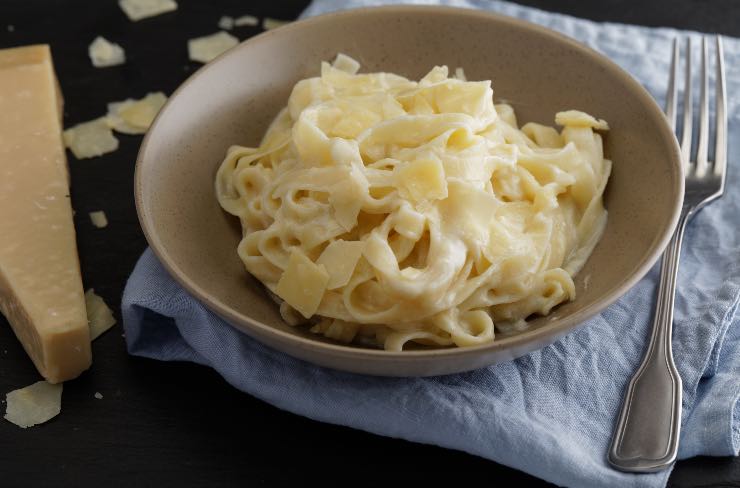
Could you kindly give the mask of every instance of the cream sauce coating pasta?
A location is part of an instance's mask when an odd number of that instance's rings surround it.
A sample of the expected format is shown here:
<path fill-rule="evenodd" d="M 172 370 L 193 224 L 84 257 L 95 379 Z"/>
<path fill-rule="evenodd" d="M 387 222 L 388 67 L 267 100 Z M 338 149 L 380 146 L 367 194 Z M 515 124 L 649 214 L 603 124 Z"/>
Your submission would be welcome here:
<path fill-rule="evenodd" d="M 598 130 L 608 130 L 607 123 L 575 110 L 557 113 L 556 121 L 562 130 L 530 122 L 519 128 L 512 107 L 494 103 L 490 81 L 467 81 L 461 69 L 449 77 L 447 66 L 436 66 L 418 82 L 387 72 L 358 74 L 359 63 L 341 53 L 333 63 L 322 63 L 320 76 L 297 82 L 285 108 L 275 118 L 258 148 L 231 146 L 218 171 L 215 184 L 220 206 L 240 219 L 244 234 L 237 251 L 247 270 L 281 300 L 280 313 L 291 326 L 310 322 L 312 331 L 338 341 L 371 343 L 396 352 L 413 343 L 429 346 L 470 346 L 494 341 L 495 331 L 521 330 L 531 314 L 547 315 L 555 305 L 575 298 L 574 275 L 580 270 L 601 236 L 608 217 L 601 200 L 611 170 Z"/>

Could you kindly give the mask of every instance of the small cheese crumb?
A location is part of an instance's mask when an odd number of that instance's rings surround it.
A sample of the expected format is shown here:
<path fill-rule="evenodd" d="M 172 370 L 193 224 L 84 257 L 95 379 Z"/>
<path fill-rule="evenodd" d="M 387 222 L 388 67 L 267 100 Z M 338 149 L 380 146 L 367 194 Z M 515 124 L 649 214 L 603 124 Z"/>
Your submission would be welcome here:
<path fill-rule="evenodd" d="M 89 46 L 88 53 L 94 67 L 108 67 L 118 65 L 125 63 L 125 51 L 120 45 L 113 43 L 100 36 L 98 36 Z"/>
<path fill-rule="evenodd" d="M 3 418 L 20 427 L 25 428 L 46 422 L 60 413 L 63 384 L 51 384 L 45 381 L 40 381 L 26 387 L 9 392 L 6 396 L 6 412 Z"/>
<path fill-rule="evenodd" d="M 138 21 L 142 19 L 155 16 L 176 10 L 178 6 L 174 0 L 119 0 L 119 6 L 129 18 L 132 21 Z"/>
<path fill-rule="evenodd" d="M 144 98 L 139 100 L 129 99 L 119 102 L 113 102 L 108 104 L 108 113 L 107 117 L 108 123 L 112 128 L 118 132 L 129 134 L 144 134 L 147 130 L 162 107 L 166 103 L 167 99 L 166 95 L 161 92 L 148 93 Z"/>
<path fill-rule="evenodd" d="M 94 289 L 89 289 L 85 294 L 85 298 L 88 320 L 90 329 L 91 342 L 111 328 L 116 322 L 111 311 L 102 298 L 94 293 Z"/>
<path fill-rule="evenodd" d="M 259 24 L 259 20 L 257 17 L 249 15 L 245 15 L 234 19 L 234 26 L 256 26 Z"/>
<path fill-rule="evenodd" d="M 278 28 L 291 22 L 290 21 L 275 19 L 267 17 L 263 19 L 262 27 L 266 30 L 270 30 Z"/>
<path fill-rule="evenodd" d="M 188 52 L 190 60 L 198 62 L 207 63 L 229 49 L 237 45 L 239 42 L 237 38 L 223 31 L 220 31 L 214 34 L 188 40 Z"/>
<path fill-rule="evenodd" d="M 94 394 L 94 398 L 99 399 L 97 400 L 103 399 L 103 395 L 99 392 L 95 392 Z"/>
<path fill-rule="evenodd" d="M 65 144 L 73 153 L 77 159 L 91 158 L 115 151 L 118 147 L 119 142 L 113 134 L 105 116 L 88 122 L 82 123 L 64 131 L 63 136 Z"/>
<path fill-rule="evenodd" d="M 222 16 L 219 21 L 217 26 L 221 29 L 225 30 L 229 30 L 233 29 L 235 24 L 235 20 L 231 17 L 227 16 Z"/>
<path fill-rule="evenodd" d="M 10 32 L 14 32 L 15 30 L 15 26 L 13 25 L 7 25 L 7 31 Z"/>
<path fill-rule="evenodd" d="M 104 211 L 95 211 L 89 213 L 90 218 L 93 225 L 97 228 L 103 228 L 107 227 L 108 223 L 107 217 Z"/>

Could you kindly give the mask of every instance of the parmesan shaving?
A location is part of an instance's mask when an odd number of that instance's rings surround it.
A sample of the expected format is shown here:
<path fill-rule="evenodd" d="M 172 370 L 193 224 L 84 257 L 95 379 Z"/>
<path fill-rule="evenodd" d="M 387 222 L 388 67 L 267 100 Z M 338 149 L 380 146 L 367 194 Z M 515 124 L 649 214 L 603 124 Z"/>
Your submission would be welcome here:
<path fill-rule="evenodd" d="M 107 217 L 104 211 L 95 211 L 89 213 L 90 218 L 93 225 L 97 228 L 103 228 L 107 227 L 108 223 Z"/>
<path fill-rule="evenodd" d="M 225 30 L 230 30 L 234 28 L 235 22 L 233 18 L 229 16 L 223 16 L 219 19 L 218 26 L 219 28 Z"/>
<path fill-rule="evenodd" d="M 95 392 L 94 394 L 94 398 L 99 399 L 97 400 L 103 399 L 103 395 L 99 392 Z"/>
<path fill-rule="evenodd" d="M 119 143 L 113 134 L 105 116 L 97 119 L 79 124 L 71 128 L 64 131 L 63 135 L 64 143 L 73 153 L 77 159 L 83 159 L 95 157 L 115 151 L 118 147 Z"/>
<path fill-rule="evenodd" d="M 267 17 L 263 19 L 262 25 L 265 30 L 270 30 L 278 28 L 290 23 L 290 21 L 275 19 Z"/>
<path fill-rule="evenodd" d="M 249 15 L 245 15 L 234 19 L 234 26 L 256 26 L 259 24 L 259 20 L 257 17 Z"/>
<path fill-rule="evenodd" d="M 89 45 L 88 54 L 94 67 L 108 67 L 118 65 L 125 63 L 125 51 L 120 45 L 113 43 L 100 36 L 99 36 Z"/>
<path fill-rule="evenodd" d="M 63 384 L 51 384 L 45 381 L 40 381 L 23 388 L 9 392 L 6 396 L 6 411 L 4 418 L 10 422 L 22 428 L 26 428 L 46 422 L 60 413 Z"/>
<path fill-rule="evenodd" d="M 118 132 L 128 134 L 141 134 L 145 133 L 162 107 L 166 103 L 167 99 L 165 94 L 161 92 L 150 93 L 140 100 L 129 99 L 119 102 L 113 102 L 108 104 L 108 113 L 107 117 L 108 123 L 112 128 Z"/>
<path fill-rule="evenodd" d="M 94 293 L 94 289 L 89 289 L 85 294 L 85 298 L 88 320 L 90 328 L 90 337 L 92 341 L 111 328 L 116 322 L 111 310 L 105 303 L 103 299 Z"/>
<path fill-rule="evenodd" d="M 198 62 L 207 63 L 229 49 L 237 45 L 239 42 L 237 38 L 223 31 L 220 31 L 214 34 L 188 40 L 188 52 L 190 60 Z"/>
<path fill-rule="evenodd" d="M 119 0 L 119 6 L 129 18 L 132 21 L 137 21 L 176 10 L 178 6 L 174 0 Z"/>

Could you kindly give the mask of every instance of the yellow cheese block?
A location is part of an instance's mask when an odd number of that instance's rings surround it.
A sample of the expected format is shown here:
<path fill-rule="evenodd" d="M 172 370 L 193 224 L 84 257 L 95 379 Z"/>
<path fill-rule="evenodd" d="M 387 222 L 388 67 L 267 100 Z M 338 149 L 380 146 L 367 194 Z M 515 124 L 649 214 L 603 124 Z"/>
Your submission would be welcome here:
<path fill-rule="evenodd" d="M 7 318 L 20 341 L 41 374 L 52 384 L 74 378 L 91 365 L 90 335 L 87 321 L 69 193 L 68 176 L 61 129 L 61 96 L 55 76 L 49 46 L 39 45 L 0 50 L 0 184 L 0 310 Z"/>

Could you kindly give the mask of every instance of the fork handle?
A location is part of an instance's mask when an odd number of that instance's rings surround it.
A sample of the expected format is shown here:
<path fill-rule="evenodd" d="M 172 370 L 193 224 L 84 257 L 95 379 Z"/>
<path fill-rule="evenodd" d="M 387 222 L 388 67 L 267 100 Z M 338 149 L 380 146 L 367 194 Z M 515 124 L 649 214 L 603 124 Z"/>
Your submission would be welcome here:
<path fill-rule="evenodd" d="M 674 300 L 682 239 L 686 223 L 690 215 L 690 210 L 684 209 L 671 239 L 663 254 L 656 310 L 649 344 L 643 361 L 628 385 L 608 456 L 609 463 L 619 470 L 633 472 L 651 472 L 663 470 L 676 460 L 681 421 L 682 381 L 674 363 L 671 344 Z"/>

